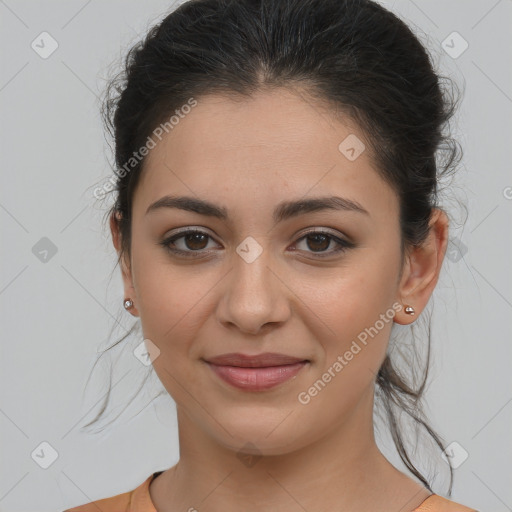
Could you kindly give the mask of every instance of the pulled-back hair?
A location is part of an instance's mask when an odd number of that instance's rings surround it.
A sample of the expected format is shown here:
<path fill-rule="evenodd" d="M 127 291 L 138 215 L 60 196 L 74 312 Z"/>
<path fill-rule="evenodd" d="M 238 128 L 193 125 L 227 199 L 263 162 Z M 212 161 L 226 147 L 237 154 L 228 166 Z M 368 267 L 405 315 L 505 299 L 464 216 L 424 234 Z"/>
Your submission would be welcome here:
<path fill-rule="evenodd" d="M 130 255 L 132 209 L 134 193 L 146 160 L 132 161 L 133 153 L 145 145 L 153 130 L 193 98 L 198 101 L 207 94 L 219 93 L 242 99 L 262 90 L 291 87 L 298 88 L 339 115 L 354 121 L 360 127 L 376 170 L 398 194 L 403 262 L 407 251 L 422 244 L 428 235 L 431 215 L 438 202 L 439 183 L 442 177 L 454 169 L 461 155 L 460 145 L 445 132 L 457 104 L 453 92 L 454 83 L 436 72 L 430 55 L 408 26 L 394 14 L 375 2 L 368 0 L 188 0 L 149 30 L 145 38 L 129 50 L 123 70 L 108 84 L 103 111 L 106 126 L 114 140 L 116 174 L 113 206 L 107 213 L 117 224 L 121 237 L 120 262 L 123 255 Z M 430 356 L 430 332 L 428 328 L 425 370 L 418 382 L 411 382 L 392 360 L 389 350 L 376 377 L 376 395 L 383 407 L 397 451 L 407 468 L 432 492 L 430 483 L 412 461 L 399 420 L 403 412 L 424 429 L 441 451 L 445 448 L 443 441 L 427 423 L 421 403 L 428 375 Z M 453 481 L 453 470 L 450 465 L 450 495 Z"/>

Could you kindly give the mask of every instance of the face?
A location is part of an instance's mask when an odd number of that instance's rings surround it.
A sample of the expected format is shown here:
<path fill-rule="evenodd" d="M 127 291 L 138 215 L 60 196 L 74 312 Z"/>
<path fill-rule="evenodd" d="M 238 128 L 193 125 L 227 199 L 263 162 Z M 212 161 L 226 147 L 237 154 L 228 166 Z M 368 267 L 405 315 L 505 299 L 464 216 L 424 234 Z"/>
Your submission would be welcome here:
<path fill-rule="evenodd" d="M 135 302 L 134 314 L 140 316 L 144 336 L 160 350 L 152 365 L 166 389 L 194 425 L 217 442 L 236 451 L 250 441 L 264 454 L 282 454 L 315 441 L 340 425 L 373 394 L 375 376 L 385 356 L 398 298 L 400 255 L 399 205 L 394 191 L 378 176 L 367 149 L 358 156 L 349 149 L 354 145 L 344 141 L 365 140 L 361 131 L 348 121 L 335 120 L 311 100 L 287 89 L 260 93 L 243 102 L 212 95 L 198 99 L 198 103 L 148 154 L 141 179 L 134 195 L 131 258 L 125 278 L 125 293 Z M 291 378 L 267 389 L 242 389 L 220 378 L 206 360 L 225 353 L 261 354 L 266 352 L 279 353 L 308 361 Z M 185 196 L 214 205 L 226 218 L 208 214 L 214 210 L 195 211 L 167 206 L 147 208 L 165 196 Z M 341 197 L 331 208 L 307 205 L 309 200 Z M 298 201 L 307 201 L 302 209 L 289 206 Z"/>

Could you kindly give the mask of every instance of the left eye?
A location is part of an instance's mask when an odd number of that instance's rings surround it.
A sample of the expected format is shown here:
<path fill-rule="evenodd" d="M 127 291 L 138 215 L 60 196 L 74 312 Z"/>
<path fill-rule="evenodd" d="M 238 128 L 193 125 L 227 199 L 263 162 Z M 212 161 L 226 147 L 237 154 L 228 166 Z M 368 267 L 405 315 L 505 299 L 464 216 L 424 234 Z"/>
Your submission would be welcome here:
<path fill-rule="evenodd" d="M 167 238 L 159 243 L 169 251 L 176 254 L 184 255 L 188 257 L 195 257 L 190 253 L 199 253 L 208 248 L 207 246 L 208 240 L 212 238 L 209 234 L 199 230 L 187 230 Z M 324 258 L 323 253 L 330 255 L 355 247 L 353 243 L 339 238 L 330 233 L 322 231 L 311 231 L 297 240 L 296 244 L 304 241 L 312 253 Z M 337 248 L 329 251 L 326 250 L 331 246 L 333 241 Z M 177 241 L 181 241 L 182 247 L 178 247 Z"/>
<path fill-rule="evenodd" d="M 313 249 L 318 249 L 318 251 L 315 250 L 311 251 L 315 254 L 320 253 L 325 253 L 329 255 L 343 251 L 353 247 L 352 243 L 337 237 L 327 232 L 321 231 L 313 231 L 300 238 L 297 242 L 306 241 L 306 247 Z M 333 241 L 335 245 L 338 245 L 336 249 L 330 251 L 326 251 Z M 319 256 L 323 258 L 323 255 Z"/>

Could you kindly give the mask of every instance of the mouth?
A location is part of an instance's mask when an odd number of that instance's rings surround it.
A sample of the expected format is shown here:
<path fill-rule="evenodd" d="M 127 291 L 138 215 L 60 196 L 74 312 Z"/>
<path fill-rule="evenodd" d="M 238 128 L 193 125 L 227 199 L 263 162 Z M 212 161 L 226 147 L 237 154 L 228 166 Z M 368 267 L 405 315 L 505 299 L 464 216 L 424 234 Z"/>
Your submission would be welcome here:
<path fill-rule="evenodd" d="M 225 354 L 204 360 L 218 378 L 238 389 L 249 391 L 263 391 L 274 387 L 296 376 L 310 361 L 308 360 L 277 353 L 266 353 L 253 356 L 242 354 Z"/>

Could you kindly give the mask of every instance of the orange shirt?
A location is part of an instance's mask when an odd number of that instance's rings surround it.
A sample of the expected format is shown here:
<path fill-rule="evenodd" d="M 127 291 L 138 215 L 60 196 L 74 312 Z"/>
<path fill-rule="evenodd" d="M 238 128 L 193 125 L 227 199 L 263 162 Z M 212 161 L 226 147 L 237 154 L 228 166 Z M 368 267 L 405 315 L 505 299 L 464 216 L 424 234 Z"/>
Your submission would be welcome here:
<path fill-rule="evenodd" d="M 157 512 L 149 493 L 149 486 L 153 478 L 154 478 L 163 472 L 159 471 L 152 474 L 141 484 L 138 487 L 131 491 L 65 510 L 65 512 Z M 475 510 L 447 499 L 433 493 L 417 508 L 412 512 L 477 512 Z"/>

